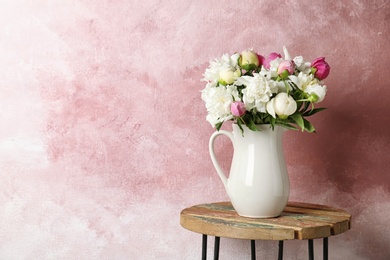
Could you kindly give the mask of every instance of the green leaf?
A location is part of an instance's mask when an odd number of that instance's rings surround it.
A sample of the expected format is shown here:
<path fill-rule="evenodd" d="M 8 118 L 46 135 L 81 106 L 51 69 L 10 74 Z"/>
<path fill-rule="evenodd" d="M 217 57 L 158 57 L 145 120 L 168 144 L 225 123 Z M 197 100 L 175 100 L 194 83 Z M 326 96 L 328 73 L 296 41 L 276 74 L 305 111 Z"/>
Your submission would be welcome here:
<path fill-rule="evenodd" d="M 316 108 L 309 111 L 305 111 L 307 112 L 303 113 L 303 116 L 310 116 L 315 114 L 326 109 L 327 108 Z"/>
<path fill-rule="evenodd" d="M 274 127 L 276 123 L 276 118 L 275 118 L 271 116 L 270 119 L 270 124 L 272 128 L 273 131 L 274 129 Z"/>
<path fill-rule="evenodd" d="M 247 121 L 247 126 L 250 130 L 255 131 L 259 131 L 259 129 L 257 128 L 255 123 L 251 120 Z"/>
<path fill-rule="evenodd" d="M 219 131 L 223 123 L 224 122 L 220 122 L 216 124 L 215 127 L 217 131 Z"/>
<path fill-rule="evenodd" d="M 304 119 L 304 129 L 308 132 L 310 133 L 315 132 L 315 128 L 314 127 L 308 120 Z"/>
<path fill-rule="evenodd" d="M 305 113 L 308 108 L 310 104 L 310 102 L 303 102 L 304 106 L 304 108 L 299 112 L 304 113 Z"/>
<path fill-rule="evenodd" d="M 239 118 L 237 121 L 237 124 L 241 131 L 242 135 L 243 137 L 244 135 L 244 131 L 242 127 L 242 123 L 241 120 L 243 119 Z"/>
<path fill-rule="evenodd" d="M 299 130 L 294 126 L 290 124 L 286 123 L 284 124 L 281 125 L 281 126 L 291 130 Z"/>
<path fill-rule="evenodd" d="M 259 67 L 254 64 L 244 64 L 246 65 L 241 65 L 242 68 L 248 72 L 257 69 L 255 68 Z"/>
<path fill-rule="evenodd" d="M 288 82 L 292 89 L 295 90 L 299 90 L 298 86 L 294 83 L 294 82 L 290 81 Z"/>
<path fill-rule="evenodd" d="M 302 132 L 305 128 L 304 119 L 301 114 L 297 113 L 290 116 L 290 117 L 302 130 Z"/>
<path fill-rule="evenodd" d="M 297 105 L 297 111 L 301 111 L 302 106 L 304 102 L 300 101 L 296 101 Z M 295 100 L 298 100 L 300 98 L 296 98 L 294 97 Z"/>

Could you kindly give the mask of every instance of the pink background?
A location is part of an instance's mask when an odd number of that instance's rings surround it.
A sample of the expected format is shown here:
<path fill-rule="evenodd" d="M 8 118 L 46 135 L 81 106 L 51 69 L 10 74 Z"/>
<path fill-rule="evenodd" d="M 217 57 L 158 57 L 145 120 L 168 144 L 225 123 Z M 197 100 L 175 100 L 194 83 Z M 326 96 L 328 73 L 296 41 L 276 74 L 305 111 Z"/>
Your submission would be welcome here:
<path fill-rule="evenodd" d="M 390 259 L 390 174 L 389 72 L 390 62 L 390 3 L 385 0 L 359 1 L 189 1 L 107 1 L 9 1 L 1 2 L 0 18 L 0 259 L 200 259 L 201 235 L 184 230 L 179 223 L 180 210 L 190 205 L 228 199 L 208 156 L 208 140 L 214 129 L 205 121 L 206 111 L 199 95 L 205 84 L 199 80 L 210 59 L 252 47 L 263 55 L 273 51 L 282 52 L 282 46 L 287 45 L 292 55 L 303 55 L 308 61 L 323 55 L 332 66 L 331 74 L 327 80 L 328 94 L 322 105 L 329 109 L 312 118 L 318 133 L 287 132 L 284 139 L 285 151 L 291 183 L 291 200 L 331 205 L 345 209 L 353 215 L 352 230 L 330 239 L 330 259 Z M 221 259 L 249 259 L 249 241 L 221 239 Z M 307 243 L 300 241 L 285 242 L 286 259 L 304 259 L 307 255 Z M 258 258 L 276 260 L 277 242 L 258 241 Z M 231 144 L 221 140 L 219 151 L 224 167 L 228 168 L 231 155 Z M 316 257 L 321 255 L 320 241 L 315 241 Z M 213 240 L 209 239 L 211 257 Z"/>

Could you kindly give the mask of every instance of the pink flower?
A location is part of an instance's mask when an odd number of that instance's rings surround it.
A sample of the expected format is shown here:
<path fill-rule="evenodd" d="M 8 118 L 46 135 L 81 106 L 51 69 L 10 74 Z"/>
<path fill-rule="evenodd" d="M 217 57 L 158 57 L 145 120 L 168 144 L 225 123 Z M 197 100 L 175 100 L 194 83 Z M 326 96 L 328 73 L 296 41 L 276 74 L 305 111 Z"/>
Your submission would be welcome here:
<path fill-rule="evenodd" d="M 312 63 L 312 70 L 314 74 L 314 76 L 320 80 L 322 80 L 326 78 L 329 74 L 330 70 L 330 67 L 328 63 L 326 62 L 324 57 L 318 57 L 320 58 L 316 58 Z"/>
<path fill-rule="evenodd" d="M 287 60 L 280 63 L 277 71 L 278 75 L 279 75 L 284 79 L 286 79 L 289 75 L 293 74 L 295 69 L 295 65 L 293 61 Z"/>
<path fill-rule="evenodd" d="M 265 59 L 266 61 L 265 57 L 259 54 L 257 54 L 259 62 L 259 66 L 261 66 L 263 63 L 264 65 Z"/>
<path fill-rule="evenodd" d="M 245 108 L 245 104 L 244 103 L 240 101 L 236 101 L 231 104 L 231 113 L 235 116 L 240 117 L 245 114 L 246 110 Z"/>
<path fill-rule="evenodd" d="M 280 54 L 273 52 L 269 54 L 268 58 L 265 59 L 263 63 L 263 65 L 268 71 L 270 68 L 270 63 L 271 61 L 282 57 Z"/>

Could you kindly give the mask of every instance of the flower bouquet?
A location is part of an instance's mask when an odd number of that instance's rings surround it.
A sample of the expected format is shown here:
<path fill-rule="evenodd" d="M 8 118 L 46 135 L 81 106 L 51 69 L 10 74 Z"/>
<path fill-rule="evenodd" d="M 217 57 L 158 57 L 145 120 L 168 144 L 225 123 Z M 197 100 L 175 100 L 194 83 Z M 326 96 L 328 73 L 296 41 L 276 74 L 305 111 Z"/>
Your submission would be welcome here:
<path fill-rule="evenodd" d="M 206 119 L 212 126 L 219 130 L 224 122 L 233 120 L 243 132 L 243 124 L 253 131 L 258 131 L 257 124 L 271 124 L 272 130 L 276 124 L 289 129 L 298 129 L 309 132 L 315 132 L 315 128 L 306 118 L 326 108 L 315 108 L 314 104 L 321 102 L 325 97 L 327 88 L 322 81 L 329 75 L 330 67 L 323 57 L 317 58 L 310 63 L 304 60 L 302 56 L 291 57 L 287 49 L 283 46 L 284 58 L 278 53 L 273 52 L 266 58 L 251 49 L 231 55 L 225 54 L 219 59 L 212 60 L 202 76 L 207 83 L 202 92 L 202 97 L 208 113 Z"/>

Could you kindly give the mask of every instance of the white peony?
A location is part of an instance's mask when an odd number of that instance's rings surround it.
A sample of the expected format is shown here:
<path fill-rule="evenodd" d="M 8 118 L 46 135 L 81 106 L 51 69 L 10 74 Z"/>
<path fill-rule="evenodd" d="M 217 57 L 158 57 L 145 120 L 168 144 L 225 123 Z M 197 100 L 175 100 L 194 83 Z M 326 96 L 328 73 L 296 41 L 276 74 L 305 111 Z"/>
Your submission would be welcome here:
<path fill-rule="evenodd" d="M 274 93 L 277 93 L 278 89 L 276 82 L 268 80 L 268 79 L 254 72 L 253 77 L 247 76 L 243 76 L 237 79 L 236 85 L 244 85 L 247 87 L 242 90 L 243 97 L 243 101 L 245 105 L 246 110 L 250 110 L 256 108 L 260 112 L 266 112 L 266 107 L 265 109 L 266 104 Z"/>
<path fill-rule="evenodd" d="M 301 72 L 296 76 L 292 75 L 288 77 L 292 82 L 296 84 L 298 88 L 307 93 L 311 102 L 318 103 L 322 101 L 325 97 L 327 88 L 325 85 L 321 85 L 318 79 L 317 79 L 311 74 L 306 74 L 302 72 Z"/>
<path fill-rule="evenodd" d="M 222 85 L 229 85 L 233 84 L 236 79 L 241 76 L 241 72 L 238 68 L 235 72 L 231 67 L 222 67 L 219 74 L 219 83 Z"/>
<path fill-rule="evenodd" d="M 274 78 L 278 76 L 278 73 L 277 73 L 280 63 L 284 61 L 282 58 L 277 58 L 271 61 L 270 62 L 270 67 L 269 72 L 271 73 L 271 77 Z"/>
<path fill-rule="evenodd" d="M 260 75 L 268 80 L 272 80 L 273 74 L 272 76 L 272 72 L 268 70 L 263 67 L 262 67 L 259 73 L 259 75 Z"/>
<path fill-rule="evenodd" d="M 312 98 L 312 102 L 317 103 L 323 101 L 326 95 L 327 88 L 326 85 L 314 84 L 310 84 L 312 85 L 307 86 L 304 91 Z"/>
<path fill-rule="evenodd" d="M 227 86 L 212 87 L 212 84 L 209 84 L 202 92 L 202 99 L 205 103 L 206 108 L 208 112 L 206 119 L 214 128 L 216 124 L 229 120 L 233 118 L 230 108 L 233 101 L 240 101 L 240 100 L 236 86 L 231 85 Z"/>
<path fill-rule="evenodd" d="M 275 118 L 276 118 L 276 113 L 280 118 L 284 119 L 288 117 L 290 115 L 294 114 L 297 109 L 297 104 L 295 100 L 285 92 L 284 92 L 277 94 L 275 98 L 272 99 L 267 103 L 266 108 L 269 114 Z"/>
<path fill-rule="evenodd" d="M 221 72 L 228 71 L 235 71 L 239 70 L 238 63 L 239 54 L 235 54 L 230 56 L 228 54 L 224 54 L 220 59 L 217 59 L 210 61 L 210 66 L 206 69 L 204 74 L 203 75 L 203 80 L 204 80 L 212 84 L 213 87 L 217 86 L 220 79 Z"/>
<path fill-rule="evenodd" d="M 305 74 L 309 74 L 311 70 L 311 64 L 310 62 L 306 62 L 304 61 L 302 56 L 295 56 L 293 60 L 295 64 L 297 69 L 300 71 L 304 72 Z"/>
<path fill-rule="evenodd" d="M 306 74 L 302 72 L 301 72 L 297 75 L 299 76 L 291 75 L 290 74 L 289 78 L 299 89 L 304 90 L 306 89 L 306 87 L 313 83 L 314 82 L 312 81 L 317 82 L 317 78 L 316 80 L 313 75 Z"/>

